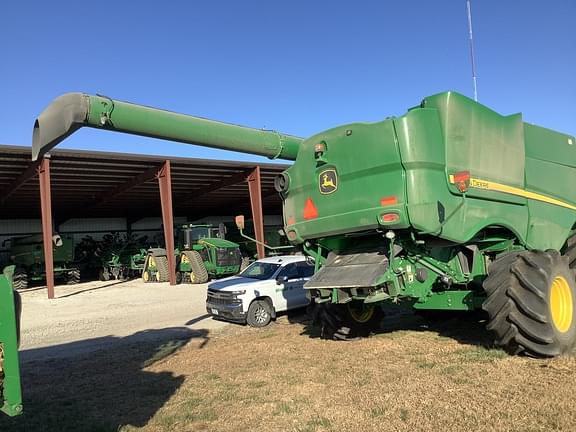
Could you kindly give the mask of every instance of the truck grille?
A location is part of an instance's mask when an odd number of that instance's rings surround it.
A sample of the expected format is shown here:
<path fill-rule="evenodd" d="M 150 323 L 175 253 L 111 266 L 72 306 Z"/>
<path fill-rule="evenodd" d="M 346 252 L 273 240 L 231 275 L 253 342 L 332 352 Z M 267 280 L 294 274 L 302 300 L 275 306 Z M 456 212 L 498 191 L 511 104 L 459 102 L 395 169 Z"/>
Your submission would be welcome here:
<path fill-rule="evenodd" d="M 217 265 L 222 266 L 233 266 L 240 265 L 242 257 L 239 249 L 235 248 L 217 248 L 216 255 Z"/>
<path fill-rule="evenodd" d="M 207 294 L 207 303 L 215 305 L 222 305 L 241 304 L 241 299 L 238 299 L 234 293 L 208 289 Z"/>

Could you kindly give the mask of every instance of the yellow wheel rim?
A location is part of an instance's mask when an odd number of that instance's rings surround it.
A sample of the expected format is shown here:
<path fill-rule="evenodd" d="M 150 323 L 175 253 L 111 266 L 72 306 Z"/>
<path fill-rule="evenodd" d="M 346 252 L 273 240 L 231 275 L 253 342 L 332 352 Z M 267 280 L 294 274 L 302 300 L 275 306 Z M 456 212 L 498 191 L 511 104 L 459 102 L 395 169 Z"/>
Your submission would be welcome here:
<path fill-rule="evenodd" d="M 554 325 L 559 332 L 564 333 L 570 329 L 573 318 L 573 302 L 571 289 L 567 280 L 561 276 L 557 276 L 553 281 L 550 290 L 550 311 Z"/>
<path fill-rule="evenodd" d="M 149 280 L 149 275 L 148 271 L 144 271 L 142 277 L 144 281 L 144 282 L 148 282 Z"/>
<path fill-rule="evenodd" d="M 149 256 L 148 266 L 149 264 L 149 266 L 156 267 L 156 263 L 154 258 L 153 256 Z"/>
<path fill-rule="evenodd" d="M 194 272 L 190 272 L 190 281 L 193 283 L 195 283 L 196 278 Z"/>
<path fill-rule="evenodd" d="M 352 307 L 348 304 L 348 309 L 352 318 L 359 323 L 365 323 L 369 321 L 372 317 L 374 312 L 374 307 Z"/>

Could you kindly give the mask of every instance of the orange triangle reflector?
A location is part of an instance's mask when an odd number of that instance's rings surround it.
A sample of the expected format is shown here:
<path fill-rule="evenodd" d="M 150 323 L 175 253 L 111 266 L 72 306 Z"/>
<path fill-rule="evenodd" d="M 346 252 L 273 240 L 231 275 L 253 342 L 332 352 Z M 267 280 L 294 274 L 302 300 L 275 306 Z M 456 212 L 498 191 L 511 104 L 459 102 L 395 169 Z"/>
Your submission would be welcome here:
<path fill-rule="evenodd" d="M 308 220 L 313 219 L 318 217 L 318 211 L 314 203 L 311 198 L 307 198 L 304 208 L 303 212 L 303 216 L 305 220 Z"/>

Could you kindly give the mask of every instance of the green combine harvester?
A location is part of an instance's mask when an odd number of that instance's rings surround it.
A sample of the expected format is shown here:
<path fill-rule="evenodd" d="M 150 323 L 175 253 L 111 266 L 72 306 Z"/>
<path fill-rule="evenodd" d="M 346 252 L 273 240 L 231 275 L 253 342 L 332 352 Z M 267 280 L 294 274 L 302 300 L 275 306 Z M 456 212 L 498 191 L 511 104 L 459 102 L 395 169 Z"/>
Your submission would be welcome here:
<path fill-rule="evenodd" d="M 21 305 L 19 294 L 12 287 L 12 280 L 14 268 L 15 267 L 11 266 L 4 269 L 3 274 L 0 274 L 0 411 L 11 416 L 22 414 L 22 402 L 18 353 L 19 327 Z"/>
<path fill-rule="evenodd" d="M 210 277 L 217 278 L 236 274 L 240 271 L 241 259 L 240 249 L 238 244 L 225 239 L 225 228 L 205 225 L 183 225 L 178 229 L 176 254 L 176 283 L 190 283 L 195 284 L 206 283 Z M 142 275 L 144 282 L 163 282 L 168 281 L 168 262 L 165 248 L 154 248 L 149 250 Z"/>
<path fill-rule="evenodd" d="M 511 353 L 550 358 L 570 351 L 576 342 L 576 286 L 573 269 L 576 262 L 576 143 L 574 137 L 523 122 L 520 114 L 503 116 L 459 94 L 448 92 L 430 96 L 401 116 L 373 123 L 353 123 L 333 128 L 304 140 L 272 131 L 251 129 L 91 95 L 72 93 L 57 98 L 35 121 L 33 136 L 33 159 L 40 157 L 80 127 L 86 126 L 295 161 L 274 183 L 284 202 L 284 229 L 289 240 L 316 259 L 316 275 L 305 285 L 316 305 L 316 317 L 326 338 L 347 339 L 370 332 L 378 323 L 382 303 L 402 303 L 422 311 L 487 311 L 487 328 L 493 332 L 496 343 Z"/>
<path fill-rule="evenodd" d="M 42 234 L 10 239 L 10 265 L 16 265 L 13 280 L 13 284 L 15 289 L 19 290 L 28 288 L 29 282 L 34 281 L 41 281 L 45 280 L 45 264 Z M 79 283 L 81 275 L 79 267 L 74 262 L 74 246 L 72 237 L 53 235 L 53 250 L 54 276 L 59 279 L 70 285 Z"/>

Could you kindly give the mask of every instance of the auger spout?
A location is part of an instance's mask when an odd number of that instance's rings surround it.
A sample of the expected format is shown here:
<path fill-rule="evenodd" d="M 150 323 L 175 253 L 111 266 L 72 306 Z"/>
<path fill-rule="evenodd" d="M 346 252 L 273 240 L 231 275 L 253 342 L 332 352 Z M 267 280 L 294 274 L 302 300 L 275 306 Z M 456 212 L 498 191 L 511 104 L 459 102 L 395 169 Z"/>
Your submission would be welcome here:
<path fill-rule="evenodd" d="M 80 93 L 67 93 L 55 99 L 36 119 L 33 132 L 32 160 L 39 158 L 81 127 L 88 127 L 103 129 L 220 149 L 228 150 L 281 159 L 295 160 L 302 140 L 301 138 L 283 134 L 274 131 L 254 129 L 149 107 L 111 99 L 104 96 L 97 96 Z"/>

